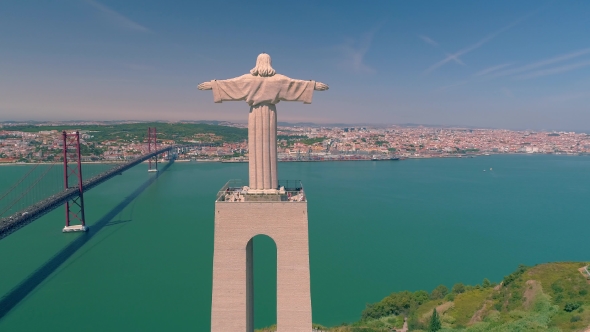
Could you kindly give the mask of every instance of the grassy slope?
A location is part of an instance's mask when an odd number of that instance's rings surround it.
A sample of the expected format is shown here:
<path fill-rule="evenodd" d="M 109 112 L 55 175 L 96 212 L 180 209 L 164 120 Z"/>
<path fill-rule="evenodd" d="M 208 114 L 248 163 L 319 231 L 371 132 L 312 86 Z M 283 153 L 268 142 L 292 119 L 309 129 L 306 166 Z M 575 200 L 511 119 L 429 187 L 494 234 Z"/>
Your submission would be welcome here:
<path fill-rule="evenodd" d="M 543 264 L 526 269 L 522 269 L 513 274 L 506 286 L 493 288 L 475 287 L 468 287 L 465 292 L 458 294 L 451 294 L 444 299 L 430 300 L 411 308 L 407 313 L 417 327 L 411 331 L 422 331 L 418 328 L 426 329 L 432 309 L 436 307 L 441 317 L 444 332 L 464 331 L 469 332 L 492 331 L 496 332 L 511 331 L 581 331 L 590 325 L 590 285 L 578 269 L 587 263 L 564 262 Z M 337 332 L 373 332 L 389 331 L 403 322 L 401 316 L 392 315 L 383 317 L 366 319 L 349 325 L 327 328 L 326 331 Z M 563 310 L 567 303 L 579 303 L 581 307 L 571 312 Z"/>

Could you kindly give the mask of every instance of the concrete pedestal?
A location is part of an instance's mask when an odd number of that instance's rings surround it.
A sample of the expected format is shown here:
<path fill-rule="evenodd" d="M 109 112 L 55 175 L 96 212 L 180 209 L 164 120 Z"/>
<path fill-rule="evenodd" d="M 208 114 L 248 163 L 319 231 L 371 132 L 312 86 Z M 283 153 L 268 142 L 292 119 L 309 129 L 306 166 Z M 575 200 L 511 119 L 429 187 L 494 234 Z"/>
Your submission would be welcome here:
<path fill-rule="evenodd" d="M 228 202 L 218 201 L 215 205 L 215 230 L 211 332 L 253 332 L 253 285 L 252 260 L 253 248 L 251 240 L 255 235 L 264 234 L 275 240 L 277 250 L 277 332 L 310 332 L 312 328 L 309 261 L 307 202 Z"/>

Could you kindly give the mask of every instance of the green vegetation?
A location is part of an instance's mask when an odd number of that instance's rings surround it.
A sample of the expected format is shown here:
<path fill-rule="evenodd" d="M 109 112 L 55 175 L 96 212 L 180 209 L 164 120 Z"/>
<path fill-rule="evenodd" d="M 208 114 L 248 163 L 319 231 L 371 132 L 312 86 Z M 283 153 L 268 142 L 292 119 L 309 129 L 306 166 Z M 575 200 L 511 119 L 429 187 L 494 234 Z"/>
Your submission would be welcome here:
<path fill-rule="evenodd" d="M 435 308 L 434 307 L 433 312 L 430 321 L 428 329 L 429 332 L 434 332 L 439 331 L 442 327 L 438 314 Z"/>
<path fill-rule="evenodd" d="M 566 262 L 543 264 L 531 267 L 521 265 L 512 273 L 505 277 L 500 285 L 496 285 L 485 278 L 481 285 L 470 286 L 458 283 L 453 286 L 451 291 L 444 285 L 437 286 L 432 292 L 420 291 L 413 292 L 405 291 L 393 293 L 376 303 L 368 304 L 358 322 L 327 328 L 318 326 L 321 331 L 338 332 L 387 332 L 401 328 L 406 316 L 410 331 L 472 332 L 539 331 L 581 331 L 590 326 L 590 285 L 586 276 L 578 271 L 587 263 Z M 260 332 L 277 331 L 276 327 L 270 329 L 256 330 Z"/>
<path fill-rule="evenodd" d="M 282 140 L 293 141 L 301 139 L 305 139 L 308 137 L 304 135 L 277 135 L 277 140 Z"/>
<path fill-rule="evenodd" d="M 104 154 L 105 149 L 100 148 L 96 147 L 94 143 L 91 143 L 87 145 L 83 144 L 80 145 L 81 154 L 85 156 L 88 155 L 93 155 L 98 156 L 102 155 L 103 152 Z"/>
<path fill-rule="evenodd" d="M 317 138 L 308 138 L 300 140 L 299 142 L 306 145 L 312 145 L 316 143 L 320 143 L 324 141 L 327 138 L 325 137 L 319 137 Z"/>
<path fill-rule="evenodd" d="M 55 130 L 59 131 L 66 130 L 79 130 L 93 136 L 87 140 L 92 141 L 101 142 L 107 140 L 143 141 L 146 136 L 147 127 L 157 127 L 158 135 L 159 140 L 166 139 L 182 141 L 190 140 L 194 140 L 206 142 L 213 142 L 217 141 L 208 134 L 212 134 L 220 140 L 227 142 L 238 142 L 247 139 L 247 129 L 216 125 L 187 123 L 170 123 L 154 122 L 152 123 L 140 123 L 124 124 L 102 125 L 91 125 L 37 126 L 33 125 L 13 126 L 4 127 L 4 130 L 30 132 L 48 131 Z"/>

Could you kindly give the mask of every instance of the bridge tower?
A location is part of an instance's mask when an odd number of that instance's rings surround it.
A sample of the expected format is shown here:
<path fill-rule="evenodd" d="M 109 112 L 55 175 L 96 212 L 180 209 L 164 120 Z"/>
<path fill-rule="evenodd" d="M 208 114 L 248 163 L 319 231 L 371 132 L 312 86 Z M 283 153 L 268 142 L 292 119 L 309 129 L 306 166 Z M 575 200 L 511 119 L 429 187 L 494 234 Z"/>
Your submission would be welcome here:
<path fill-rule="evenodd" d="M 148 127 L 148 154 L 152 151 L 157 151 L 157 134 L 156 127 Z M 158 172 L 158 164 L 157 155 L 152 158 L 148 159 L 149 169 L 148 167 L 148 172 Z M 152 159 L 154 159 L 154 166 L 152 169 Z"/>
<path fill-rule="evenodd" d="M 81 160 L 80 143 L 80 136 L 78 130 L 74 133 L 68 133 L 64 131 L 62 132 L 63 142 L 63 153 L 64 175 L 64 190 L 69 190 L 76 187 L 76 186 L 70 187 L 70 178 L 77 179 L 77 186 L 78 195 L 71 200 L 65 203 L 66 217 L 65 227 L 63 228 L 63 232 L 84 232 L 88 230 L 85 224 L 84 202 L 83 195 L 83 186 Z M 70 223 L 72 219 L 77 219 L 80 224 L 76 225 L 71 225 Z M 71 209 L 75 207 L 75 211 Z"/>

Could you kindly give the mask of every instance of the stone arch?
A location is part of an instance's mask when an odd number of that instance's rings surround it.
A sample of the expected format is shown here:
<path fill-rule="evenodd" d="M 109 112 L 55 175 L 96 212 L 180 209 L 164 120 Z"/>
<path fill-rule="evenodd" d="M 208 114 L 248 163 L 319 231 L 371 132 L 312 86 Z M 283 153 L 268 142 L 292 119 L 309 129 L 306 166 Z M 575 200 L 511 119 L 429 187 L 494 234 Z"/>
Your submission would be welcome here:
<path fill-rule="evenodd" d="M 312 325 L 309 262 L 307 202 L 216 202 L 214 241 L 213 280 L 211 318 L 211 332 L 251 332 L 253 327 L 249 319 L 247 289 L 247 274 L 248 241 L 258 234 L 266 234 L 275 241 L 277 256 L 277 332 L 309 332 Z"/>
<path fill-rule="evenodd" d="M 270 302 L 269 306 L 274 307 L 273 321 L 263 323 L 262 325 L 266 326 L 276 324 L 277 305 L 276 298 L 278 268 L 277 264 L 278 250 L 276 241 L 270 236 L 263 233 L 259 233 L 248 240 L 246 247 L 246 287 L 247 321 L 248 331 L 254 331 L 255 323 L 259 323 L 256 317 L 256 312 L 255 308 L 260 308 L 260 301 L 255 298 L 260 297 L 261 293 L 257 289 L 264 284 L 266 289 L 274 287 L 274 291 L 266 293 L 267 298 L 263 299 Z M 255 256 L 261 259 L 260 255 L 267 255 L 267 257 L 261 257 L 268 262 L 274 258 L 274 262 L 269 267 L 265 268 L 259 265 L 255 267 Z M 256 270 L 260 271 L 261 269 L 266 270 L 264 278 L 261 283 L 260 276 L 256 277 L 254 271 Z M 255 238 L 256 240 L 256 248 L 264 248 L 255 250 Z M 268 273 L 273 273 L 274 275 L 269 277 Z M 274 250 L 270 247 L 274 247 Z"/>

